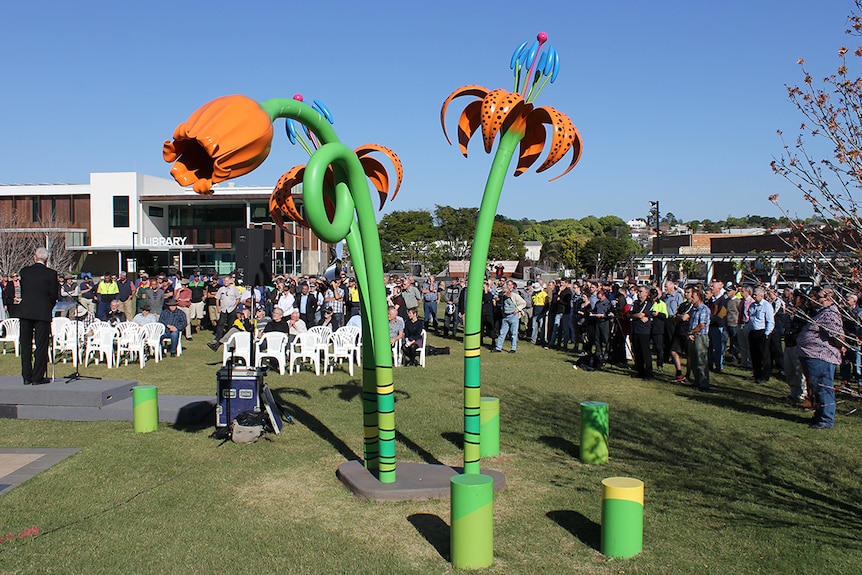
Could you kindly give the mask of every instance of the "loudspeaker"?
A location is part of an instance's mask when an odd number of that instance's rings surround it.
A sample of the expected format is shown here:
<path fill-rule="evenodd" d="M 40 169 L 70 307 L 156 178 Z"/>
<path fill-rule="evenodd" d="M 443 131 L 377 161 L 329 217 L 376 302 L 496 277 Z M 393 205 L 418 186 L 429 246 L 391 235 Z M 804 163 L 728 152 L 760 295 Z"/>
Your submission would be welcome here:
<path fill-rule="evenodd" d="M 237 228 L 236 233 L 236 269 L 237 277 L 242 279 L 245 285 L 267 285 L 271 283 L 272 247 L 274 240 L 274 233 L 272 229 L 253 228 L 249 229 Z"/>

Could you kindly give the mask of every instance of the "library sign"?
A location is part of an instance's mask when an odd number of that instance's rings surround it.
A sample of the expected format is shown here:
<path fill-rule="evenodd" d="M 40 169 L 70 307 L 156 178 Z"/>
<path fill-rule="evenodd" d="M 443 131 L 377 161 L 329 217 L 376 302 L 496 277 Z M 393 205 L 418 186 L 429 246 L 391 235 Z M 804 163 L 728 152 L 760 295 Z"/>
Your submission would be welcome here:
<path fill-rule="evenodd" d="M 141 246 L 158 247 L 178 247 L 186 245 L 187 237 L 174 237 L 153 236 L 149 237 L 141 237 Z"/>

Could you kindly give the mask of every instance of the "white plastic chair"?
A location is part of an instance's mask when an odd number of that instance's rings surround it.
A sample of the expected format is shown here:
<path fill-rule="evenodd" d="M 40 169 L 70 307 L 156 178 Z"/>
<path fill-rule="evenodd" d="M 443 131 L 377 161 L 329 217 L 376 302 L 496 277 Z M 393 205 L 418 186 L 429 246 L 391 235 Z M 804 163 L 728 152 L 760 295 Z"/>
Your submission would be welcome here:
<path fill-rule="evenodd" d="M 73 321 L 68 321 L 62 328 L 59 333 L 55 332 L 53 339 L 53 353 L 52 362 L 58 355 L 62 357 L 64 363 L 68 362 L 65 356 L 66 351 L 70 353 L 73 365 L 77 368 L 80 354 L 80 337 L 82 334 L 83 328 L 75 325 Z M 77 327 L 81 332 L 76 332 Z"/>
<path fill-rule="evenodd" d="M 393 361 L 393 367 L 398 367 L 402 365 L 403 354 L 402 353 L 402 345 L 403 338 L 396 341 L 392 347 Z"/>
<path fill-rule="evenodd" d="M 343 326 L 337 330 L 349 334 L 352 339 L 355 357 L 355 359 L 357 366 L 361 367 L 362 329 L 354 326 Z"/>
<path fill-rule="evenodd" d="M 285 371 L 287 348 L 287 334 L 273 331 L 273 332 L 264 333 L 261 339 L 258 343 L 257 360 L 257 364 L 260 368 L 265 365 L 265 361 L 270 358 L 276 360 L 281 375 L 284 375 Z"/>
<path fill-rule="evenodd" d="M 0 322 L 0 342 L 3 346 L 3 354 L 6 354 L 6 342 L 12 342 L 14 347 L 15 356 L 20 356 L 19 342 L 20 338 L 20 320 L 17 318 L 8 318 Z"/>
<path fill-rule="evenodd" d="M 330 373 L 333 373 L 336 361 L 341 360 L 347 360 L 349 373 L 352 377 L 354 373 L 353 365 L 355 352 L 355 335 L 348 331 L 343 331 L 340 329 L 332 333 L 324 357 L 324 375 L 328 367 Z"/>
<path fill-rule="evenodd" d="M 152 353 L 154 359 L 157 363 L 163 358 L 162 344 L 162 340 L 165 330 L 164 324 L 157 322 L 146 324 L 142 328 L 145 334 L 145 353 Z"/>
<path fill-rule="evenodd" d="M 229 365 L 228 362 L 236 359 L 243 358 L 245 366 L 251 366 L 251 353 L 249 332 L 239 332 L 232 335 L 223 347 L 223 366 Z"/>
<path fill-rule="evenodd" d="M 290 348 L 290 360 L 289 358 L 291 376 L 294 372 L 294 366 L 297 362 L 302 363 L 304 359 L 314 364 L 316 375 L 320 375 L 320 352 L 317 335 L 311 332 L 304 332 L 295 336 Z M 297 368 L 297 372 L 302 367 L 300 366 Z"/>
<path fill-rule="evenodd" d="M 119 323 L 118 329 L 120 330 L 117 342 L 116 353 L 116 364 L 119 365 L 121 359 L 125 358 L 125 365 L 129 365 L 129 359 L 138 360 L 142 370 L 146 362 L 146 354 L 147 338 L 146 333 L 141 327 L 134 323 L 130 322 Z"/>
<path fill-rule="evenodd" d="M 113 366 L 115 340 L 118 334 L 117 329 L 108 325 L 100 325 L 87 340 L 84 361 L 86 368 L 90 357 L 93 354 L 97 365 L 102 357 L 110 370 Z"/>
<path fill-rule="evenodd" d="M 426 351 L 427 335 L 426 330 L 423 329 L 421 334 L 422 342 L 422 346 L 417 348 L 417 355 L 418 361 L 420 366 L 424 368 L 425 364 Z"/>
<path fill-rule="evenodd" d="M 51 346 L 49 349 L 49 360 L 53 363 L 57 352 L 63 345 L 63 341 L 65 337 L 64 332 L 64 327 L 72 321 L 67 317 L 56 316 L 52 318 L 51 327 Z"/>
<path fill-rule="evenodd" d="M 317 339 L 317 343 L 318 351 L 325 356 L 329 345 L 329 340 L 332 330 L 330 326 L 315 326 L 308 329 L 308 332 L 314 334 Z"/>

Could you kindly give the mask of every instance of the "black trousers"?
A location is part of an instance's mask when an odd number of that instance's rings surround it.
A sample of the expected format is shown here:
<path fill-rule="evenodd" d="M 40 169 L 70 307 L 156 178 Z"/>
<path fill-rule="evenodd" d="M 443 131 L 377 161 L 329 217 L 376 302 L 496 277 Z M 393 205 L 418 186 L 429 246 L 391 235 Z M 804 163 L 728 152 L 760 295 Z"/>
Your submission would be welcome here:
<path fill-rule="evenodd" d="M 765 334 L 765 330 L 753 330 L 748 333 L 750 353 L 754 378 L 757 381 L 767 381 L 770 377 L 770 362 L 768 338 Z"/>
<path fill-rule="evenodd" d="M 652 360 L 650 348 L 650 334 L 632 334 L 631 337 L 633 358 L 637 375 L 641 377 L 652 377 Z"/>
<path fill-rule="evenodd" d="M 215 340 L 219 341 L 227 330 L 232 326 L 237 317 L 236 308 L 230 312 L 221 311 L 216 328 Z"/>
<path fill-rule="evenodd" d="M 21 318 L 20 323 L 20 351 L 23 382 L 40 381 L 46 377 L 48 358 L 48 348 L 50 341 L 50 335 L 51 321 L 32 320 Z M 32 348 L 35 337 L 35 352 Z"/>

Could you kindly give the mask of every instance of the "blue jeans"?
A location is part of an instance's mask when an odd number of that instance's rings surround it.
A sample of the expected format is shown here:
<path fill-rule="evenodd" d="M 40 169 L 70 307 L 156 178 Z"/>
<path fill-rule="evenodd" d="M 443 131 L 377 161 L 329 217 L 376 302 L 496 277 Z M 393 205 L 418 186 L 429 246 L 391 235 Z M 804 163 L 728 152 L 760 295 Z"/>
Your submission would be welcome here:
<path fill-rule="evenodd" d="M 496 349 L 501 351 L 507 335 L 511 331 L 512 341 L 511 350 L 515 351 L 517 347 L 518 331 L 520 316 L 519 314 L 511 314 L 502 318 L 501 330 L 496 343 Z"/>
<path fill-rule="evenodd" d="M 531 343 L 535 344 L 538 340 L 544 342 L 545 314 L 545 306 L 534 306 L 533 311 L 531 339 Z"/>
<path fill-rule="evenodd" d="M 724 327 L 710 326 L 708 331 L 709 347 L 709 356 L 708 369 L 720 370 L 723 368 L 724 348 Z"/>
<path fill-rule="evenodd" d="M 560 313 L 556 313 L 552 315 L 550 333 L 547 344 L 550 346 L 556 345 L 560 335 L 561 324 L 564 314 Z"/>
<path fill-rule="evenodd" d="M 178 346 L 179 338 L 181 333 L 180 330 L 170 331 L 166 329 L 163 339 L 170 340 L 170 354 L 176 354 Z"/>
<path fill-rule="evenodd" d="M 430 328 L 432 321 L 434 330 L 436 332 L 438 331 L 437 310 L 437 301 L 426 301 L 424 303 L 424 326 L 426 331 Z"/>
<path fill-rule="evenodd" d="M 834 379 L 835 365 L 819 359 L 800 357 L 804 370 L 812 391 L 816 406 L 812 424 L 817 424 L 826 427 L 833 427 L 836 408 L 836 403 L 834 389 Z"/>

